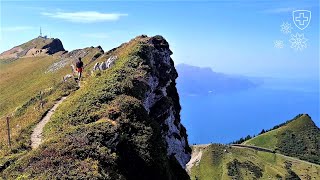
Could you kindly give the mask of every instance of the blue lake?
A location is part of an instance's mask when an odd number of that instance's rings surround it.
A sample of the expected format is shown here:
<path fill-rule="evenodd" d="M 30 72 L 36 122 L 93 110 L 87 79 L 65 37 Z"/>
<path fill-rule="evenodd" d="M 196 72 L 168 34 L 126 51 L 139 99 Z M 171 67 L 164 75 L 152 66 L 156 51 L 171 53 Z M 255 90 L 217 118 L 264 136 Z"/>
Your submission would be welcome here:
<path fill-rule="evenodd" d="M 248 135 L 258 134 L 263 129 L 269 129 L 276 125 L 284 122 L 293 118 L 297 115 L 303 113 L 308 113 L 319 128 L 320 123 L 319 114 L 319 81 L 314 81 L 310 83 L 289 81 L 286 83 L 272 80 L 259 87 L 238 92 L 217 94 L 197 95 L 180 95 L 180 101 L 182 108 L 181 115 L 182 123 L 186 126 L 190 144 L 200 144 L 213 142 L 218 143 L 228 143 L 241 137 Z"/>

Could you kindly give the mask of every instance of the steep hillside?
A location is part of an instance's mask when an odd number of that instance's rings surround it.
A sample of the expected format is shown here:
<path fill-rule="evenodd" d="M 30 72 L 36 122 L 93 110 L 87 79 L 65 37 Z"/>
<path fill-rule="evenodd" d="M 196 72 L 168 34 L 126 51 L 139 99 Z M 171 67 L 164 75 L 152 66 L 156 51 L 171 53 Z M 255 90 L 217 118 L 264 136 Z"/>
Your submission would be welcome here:
<path fill-rule="evenodd" d="M 66 74 L 72 73 L 70 65 L 75 63 L 75 61 L 81 56 L 86 66 L 103 54 L 105 52 L 99 47 L 93 47 L 76 50 L 67 53 L 63 48 L 62 42 L 58 39 L 49 39 L 39 37 L 5 52 L 0 55 L 0 88 L 1 92 L 0 97 L 1 100 L 0 105 L 0 116 L 11 114 L 19 106 L 25 103 L 36 94 L 46 89 L 51 88 L 58 84 Z M 14 59 L 7 59 L 3 54 L 16 54 L 12 50 L 18 47 L 21 48 L 39 48 L 47 52 L 37 55 L 32 55 L 30 56 L 21 54 Z M 85 76 L 92 71 L 85 67 Z M 64 50 L 58 52 L 53 55 L 48 54 L 48 52 L 55 52 L 62 49 Z"/>
<path fill-rule="evenodd" d="M 88 68 L 92 67 L 94 61 L 99 62 L 104 61 L 112 56 L 117 58 L 113 67 L 103 71 L 96 71 L 87 76 L 82 87 L 70 95 L 58 108 L 45 129 L 45 141 L 38 149 L 25 152 L 17 158 L 12 158 L 11 165 L 3 170 L 1 174 L 4 179 L 24 178 L 50 179 L 55 178 L 98 179 L 190 179 L 184 169 L 186 164 L 189 160 L 191 151 L 188 144 L 186 130 L 180 122 L 180 106 L 175 81 L 177 74 L 170 56 L 172 53 L 166 40 L 160 36 L 150 37 L 140 36 L 104 54 L 97 55 L 93 53 L 94 59 L 87 60 Z"/>
<path fill-rule="evenodd" d="M 310 116 L 306 114 L 301 114 L 296 117 L 292 120 L 281 126 L 275 129 L 262 134 L 258 136 L 243 143 L 245 145 L 250 145 L 262 147 L 274 150 L 288 156 L 297 157 L 303 160 L 309 161 L 315 163 L 320 164 L 320 130 L 315 124 L 312 120 Z"/>
<path fill-rule="evenodd" d="M 70 80 L 63 82 L 62 79 L 67 74 L 72 74 L 70 65 L 73 64 L 78 57 L 82 57 L 85 64 L 88 65 L 104 53 L 101 47 L 91 47 L 72 51 L 68 53 L 64 51 L 60 51 L 52 55 L 45 53 L 32 56 L 25 55 L 15 59 L 6 58 L 0 59 L 0 100 L 0 127 L 6 127 L 6 117 L 9 115 L 11 140 L 11 148 L 8 148 L 7 141 L 7 128 L 0 128 L 0 172 L 9 164 L 31 149 L 30 144 L 30 137 L 33 129 L 38 122 L 47 112 L 61 97 L 69 94 L 78 89 L 77 85 L 74 81 Z M 17 47 L 27 47 L 31 44 L 37 47 L 52 47 L 52 39 L 48 39 L 39 37 L 32 40 Z M 83 78 L 84 82 L 89 75 L 90 70 L 85 67 Z M 55 41 L 61 42 L 59 39 Z"/>
<path fill-rule="evenodd" d="M 272 153 L 257 151 L 252 149 L 221 145 L 217 144 L 214 144 L 206 146 L 197 145 L 192 147 L 194 153 L 201 151 L 202 157 L 193 164 L 189 172 L 191 179 L 195 180 L 220 179 L 218 180 L 236 179 L 240 180 L 253 179 L 291 179 L 289 180 L 298 179 L 318 179 L 320 176 L 320 165 L 310 163 L 296 159 Z M 193 159 L 194 154 L 192 156 Z"/>
<path fill-rule="evenodd" d="M 11 140 L 11 148 L 8 148 L 7 141 L 7 128 L 0 128 L 0 172 L 11 163 L 16 160 L 27 152 L 31 150 L 31 143 L 30 138 L 32 131 L 41 118 L 45 116 L 49 109 L 51 109 L 56 101 L 78 89 L 77 84 L 71 79 L 65 82 L 61 81 L 66 74 L 72 74 L 70 65 L 73 64 L 78 57 L 81 57 L 87 67 L 95 60 L 104 53 L 101 47 L 89 47 L 72 51 L 68 53 L 61 51 L 51 55 L 45 53 L 32 56 L 25 55 L 15 59 L 0 59 L 0 88 L 1 92 L 0 97 L 0 127 L 6 127 L 6 117 L 9 115 Z M 49 47 L 52 39 L 37 38 L 22 45 L 25 47 L 31 43 L 35 46 L 40 47 Z M 92 71 L 85 66 L 83 78 L 83 83 Z"/>

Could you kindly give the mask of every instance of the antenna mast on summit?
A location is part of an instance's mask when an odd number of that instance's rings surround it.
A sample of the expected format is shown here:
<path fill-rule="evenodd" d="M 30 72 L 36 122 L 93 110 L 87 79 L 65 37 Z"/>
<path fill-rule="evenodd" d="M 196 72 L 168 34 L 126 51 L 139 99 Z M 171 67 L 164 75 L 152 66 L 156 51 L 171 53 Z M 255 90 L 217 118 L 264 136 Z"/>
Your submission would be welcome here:
<path fill-rule="evenodd" d="M 42 37 L 42 31 L 40 26 L 40 37 Z"/>

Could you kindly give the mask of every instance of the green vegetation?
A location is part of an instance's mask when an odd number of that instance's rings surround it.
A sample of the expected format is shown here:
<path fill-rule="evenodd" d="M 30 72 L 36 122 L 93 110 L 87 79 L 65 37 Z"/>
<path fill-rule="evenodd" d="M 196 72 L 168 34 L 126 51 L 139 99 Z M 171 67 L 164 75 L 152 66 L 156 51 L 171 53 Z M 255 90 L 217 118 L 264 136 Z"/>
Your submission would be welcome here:
<path fill-rule="evenodd" d="M 234 147 L 218 144 L 211 144 L 205 148 L 196 146 L 192 147 L 193 151 L 197 151 L 198 149 L 202 149 L 202 157 L 199 163 L 194 165 L 191 169 L 190 175 L 191 179 L 196 180 L 196 179 L 200 180 L 215 179 L 219 180 L 238 179 L 291 179 L 289 180 L 297 178 L 304 179 L 308 177 L 312 179 L 317 179 L 320 175 L 320 165 L 308 163 L 297 159 L 287 157 L 272 153 L 256 151 L 256 150 L 246 148 Z"/>
<path fill-rule="evenodd" d="M 54 102 L 62 96 L 69 94 L 74 88 L 71 82 L 62 83 L 62 77 L 70 72 L 71 69 L 69 65 L 66 66 L 52 73 L 45 73 L 51 64 L 60 61 L 59 56 L 41 56 L 37 57 L 23 57 L 9 63 L 0 65 L 0 92 L 1 90 L 0 99 L 1 99 L 0 106 L 0 126 L 5 127 L 5 120 L 6 116 L 10 116 L 10 124 L 13 144 L 22 132 L 26 132 L 27 127 L 30 127 L 41 118 L 44 113 L 52 106 Z M 1 158 L 7 142 L 6 138 L 7 136 L 5 128 L 1 128 L 0 131 L 0 158 Z M 88 63 L 97 52 L 97 48 L 92 48 L 87 55 L 83 58 L 85 63 Z M 43 108 L 39 110 L 40 98 L 40 92 L 43 99 Z M 86 72 L 83 79 L 85 79 L 88 75 Z"/>
<path fill-rule="evenodd" d="M 241 179 L 242 179 L 243 176 L 241 172 L 242 169 L 246 169 L 245 170 L 250 172 L 251 175 L 252 173 L 253 178 L 258 179 L 256 178 L 261 178 L 263 174 L 262 173 L 262 169 L 258 166 L 257 166 L 250 161 L 239 162 L 237 159 L 234 159 L 234 160 L 228 163 L 227 162 L 228 175 L 232 177 L 232 178 Z"/>
<path fill-rule="evenodd" d="M 216 179 L 222 179 L 223 175 L 223 157 L 224 145 L 220 145 L 218 144 L 216 145 L 210 145 L 210 147 L 201 148 L 196 146 L 192 146 L 192 150 L 193 152 L 198 151 L 202 151 L 202 157 L 198 166 L 193 166 L 190 173 L 189 174 L 192 180 L 193 179 L 212 179 L 213 176 L 215 180 Z"/>
<path fill-rule="evenodd" d="M 41 49 L 53 41 L 53 39 L 51 38 L 44 38 L 38 37 L 20 45 L 18 46 L 21 47 L 23 49 L 28 49 L 32 48 Z"/>
<path fill-rule="evenodd" d="M 95 73 L 91 76 L 86 78 L 86 81 L 79 90 L 70 95 L 59 107 L 45 128 L 45 142 L 36 150 L 27 153 L 2 172 L 2 176 L 6 179 L 24 178 L 53 179 L 59 178 L 66 179 L 179 179 L 188 179 L 187 175 L 175 159 L 167 157 L 165 147 L 160 130 L 160 123 L 149 117 L 142 103 L 142 99 L 149 88 L 145 82 L 147 72 L 155 70 L 150 68 L 150 60 L 155 47 L 147 43 L 150 38 L 143 36 L 135 39 L 112 51 L 111 55 L 117 56 L 118 60 L 112 68 L 102 72 Z M 155 37 L 162 41 L 163 37 Z"/>
<path fill-rule="evenodd" d="M 46 74 L 43 72 L 56 60 L 50 56 L 46 56 L 44 57 L 22 58 L 11 63 L 0 66 L 0 77 L 1 75 L 0 84 L 1 92 L 0 97 L 1 101 L 0 116 L 5 115 L 14 111 L 16 107 L 28 101 L 32 97 L 40 91 L 44 91 L 44 90 L 53 86 L 62 79 L 63 72 L 59 72 L 55 74 L 50 73 Z"/>
<path fill-rule="evenodd" d="M 300 158 L 300 159 L 315 163 L 320 164 L 320 130 L 311 119 L 311 117 L 305 114 L 297 116 L 293 119 L 273 130 L 264 133 L 243 143 L 243 144 L 257 146 L 275 150 L 285 155 Z"/>
<path fill-rule="evenodd" d="M 285 123 L 280 123 L 282 124 L 277 125 L 272 128 L 268 130 L 262 129 L 260 133 L 258 135 L 261 135 L 267 132 L 278 129 L 279 128 L 286 125 L 287 124 L 302 116 L 304 114 L 300 114 L 298 115 L 294 118 L 294 119 L 286 121 Z M 255 137 L 256 135 L 250 136 L 252 135 L 248 135 L 244 138 L 241 138 L 238 140 L 231 142 L 231 144 L 242 144 L 242 143 L 251 139 Z"/>
<path fill-rule="evenodd" d="M 238 140 L 232 142 L 229 144 L 240 144 L 244 142 L 249 140 L 255 136 L 251 137 L 252 136 L 248 135 L 244 138 L 241 138 Z"/>
<path fill-rule="evenodd" d="M 0 127 L 6 127 L 5 117 L 10 116 L 11 144 L 11 148 L 8 148 L 7 143 L 7 132 L 6 128 L 0 128 L 0 174 L 3 170 L 3 168 L 11 164 L 31 150 L 30 143 L 30 136 L 33 129 L 40 119 L 42 118 L 58 99 L 71 93 L 78 89 L 77 84 L 71 79 L 66 82 L 62 82 L 62 77 L 71 72 L 70 64 L 54 72 L 49 73 L 45 73 L 50 66 L 54 63 L 59 62 L 61 57 L 57 55 L 50 56 L 48 55 L 41 55 L 43 56 L 29 57 L 22 57 L 12 61 L 7 61 L 3 59 L 0 59 L 0 88 L 1 92 L 0 97 L 1 100 L 0 105 Z M 97 54 L 98 48 L 88 48 L 87 53 L 83 59 L 85 63 L 89 63 L 93 56 Z M 45 46 L 46 41 L 39 44 L 35 41 L 32 45 Z M 32 41 L 20 46 L 29 46 Z M 84 79 L 89 75 L 84 72 Z"/>
<path fill-rule="evenodd" d="M 38 122 L 48 111 L 53 105 L 53 101 L 74 91 L 78 88 L 74 81 L 68 81 L 70 82 L 61 83 L 57 84 L 54 88 L 48 91 L 41 94 L 41 99 L 39 98 L 39 94 L 29 100 L 15 111 L 14 115 L 10 117 L 10 126 L 16 128 L 11 128 L 11 148 L 8 148 L 6 142 L 7 134 L 5 134 L 5 129 L 2 130 L 1 133 L 6 135 L 1 136 L 0 149 L 0 172 L 7 166 L 11 164 L 31 150 L 30 143 L 30 136 L 34 127 Z M 5 127 L 4 121 L 2 123 L 3 127 Z M 43 103 L 43 106 L 40 105 Z"/>
<path fill-rule="evenodd" d="M 35 58 L 23 58 L 8 64 L 0 66 L 0 77 L 1 75 L 0 84 L 1 92 L 0 96 L 1 100 L 0 113 L 1 117 L 0 122 L 1 127 L 6 127 L 5 123 L 5 119 L 8 114 L 10 117 L 10 123 L 13 146 L 15 146 L 19 138 L 19 144 L 21 144 L 21 135 L 29 131 L 28 129 L 41 118 L 44 113 L 51 107 L 54 101 L 70 91 L 66 90 L 73 87 L 65 87 L 70 83 L 61 83 L 62 75 L 64 71 L 60 71 L 55 74 L 45 74 L 44 72 L 50 63 L 54 62 L 53 58 L 48 56 L 49 57 Z M 0 128 L 0 159 L 3 155 L 3 152 L 6 151 L 7 133 L 5 128 Z M 42 97 L 43 108 L 40 108 L 40 101 Z"/>

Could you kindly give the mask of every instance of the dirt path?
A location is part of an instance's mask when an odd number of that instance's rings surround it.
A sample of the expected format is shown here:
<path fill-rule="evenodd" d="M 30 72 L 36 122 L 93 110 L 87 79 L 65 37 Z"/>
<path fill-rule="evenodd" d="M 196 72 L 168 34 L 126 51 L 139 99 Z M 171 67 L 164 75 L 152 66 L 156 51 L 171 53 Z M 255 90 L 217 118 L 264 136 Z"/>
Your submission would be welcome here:
<path fill-rule="evenodd" d="M 67 97 L 63 97 L 58 101 L 54 104 L 54 105 L 35 127 L 31 136 L 31 145 L 32 149 L 36 149 L 42 142 L 42 134 L 44 126 L 48 123 L 50 119 L 54 112 L 57 108 Z"/>
<path fill-rule="evenodd" d="M 260 147 L 256 146 L 245 145 L 239 144 L 231 144 L 231 146 L 236 147 L 240 147 L 253 149 L 258 151 L 262 151 L 271 153 L 275 153 L 275 151 L 270 149 Z"/>
<path fill-rule="evenodd" d="M 310 162 L 298 159 L 298 158 L 293 157 L 284 155 L 274 151 L 275 150 L 272 150 L 268 149 L 255 146 L 244 145 L 240 144 L 233 144 L 230 146 L 238 148 L 246 148 L 253 149 L 258 151 L 262 151 L 270 153 L 273 153 L 280 156 L 284 157 L 293 161 L 294 162 L 299 162 L 308 164 L 314 166 L 320 167 L 320 165 Z"/>
<path fill-rule="evenodd" d="M 191 172 L 191 168 L 195 165 L 198 165 L 201 159 L 202 155 L 202 150 L 206 148 L 209 144 L 206 144 L 202 145 L 195 145 L 193 146 L 193 150 L 190 161 L 187 163 L 186 168 L 187 172 L 189 173 Z"/>

